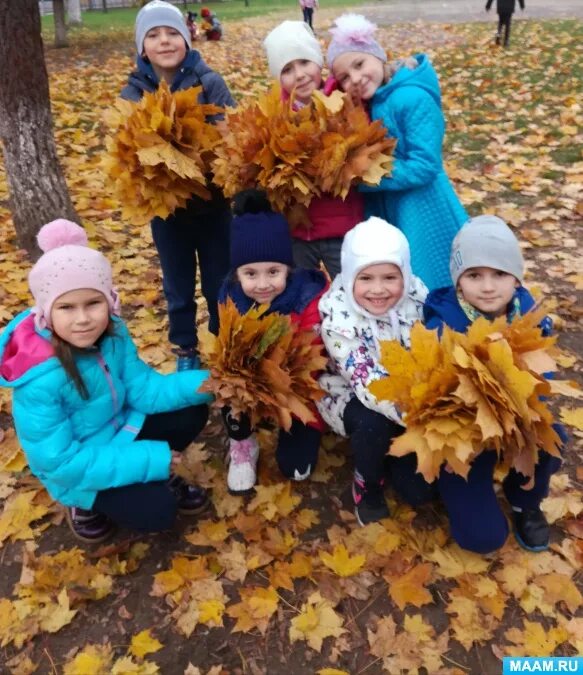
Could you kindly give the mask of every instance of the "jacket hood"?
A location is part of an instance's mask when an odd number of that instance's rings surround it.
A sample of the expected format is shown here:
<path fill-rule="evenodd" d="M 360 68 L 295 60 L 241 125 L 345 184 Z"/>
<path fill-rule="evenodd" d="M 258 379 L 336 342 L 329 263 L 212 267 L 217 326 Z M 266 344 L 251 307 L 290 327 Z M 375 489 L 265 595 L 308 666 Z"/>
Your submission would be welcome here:
<path fill-rule="evenodd" d="M 406 67 L 401 67 L 389 81 L 388 83 L 378 89 L 373 98 L 373 102 L 376 103 L 385 99 L 400 87 L 411 86 L 422 88 L 431 95 L 436 102 L 438 106 L 441 106 L 441 98 L 439 82 L 437 75 L 427 55 L 423 54 L 417 54 L 413 57 L 418 61 L 418 67 L 412 70 Z"/>
<path fill-rule="evenodd" d="M 345 291 L 347 301 L 352 311 L 373 320 L 390 319 L 392 314 L 397 311 L 412 290 L 412 283 L 413 277 L 411 269 L 409 245 L 405 236 L 399 229 L 379 218 L 373 216 L 367 220 L 357 225 L 344 236 L 341 252 L 341 269 L 342 285 Z M 384 263 L 392 263 L 400 269 L 403 276 L 404 286 L 403 295 L 395 305 L 388 311 L 386 316 L 379 316 L 370 314 L 355 301 L 353 293 L 355 279 L 361 270 L 371 265 Z"/>
<path fill-rule="evenodd" d="M 15 388 L 49 371 L 60 367 L 60 363 L 54 355 L 54 351 L 50 341 L 51 333 L 47 328 L 41 331 L 35 328 L 34 316 L 30 310 L 26 310 L 15 317 L 6 327 L 0 336 L 0 387 Z"/>

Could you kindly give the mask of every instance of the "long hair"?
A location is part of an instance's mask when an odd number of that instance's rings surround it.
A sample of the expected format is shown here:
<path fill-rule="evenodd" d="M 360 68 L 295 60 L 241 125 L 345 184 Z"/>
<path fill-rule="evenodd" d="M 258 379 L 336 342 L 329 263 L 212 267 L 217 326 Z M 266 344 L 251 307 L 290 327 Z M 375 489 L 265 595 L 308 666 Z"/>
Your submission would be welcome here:
<path fill-rule="evenodd" d="M 55 354 L 70 380 L 72 381 L 83 400 L 88 400 L 89 393 L 76 363 L 75 356 L 84 352 L 85 350 L 76 348 L 53 332 L 51 341 Z M 105 336 L 112 336 L 115 332 L 115 328 L 113 322 L 110 317 L 107 327 L 98 340 L 96 344 L 98 346 Z"/>

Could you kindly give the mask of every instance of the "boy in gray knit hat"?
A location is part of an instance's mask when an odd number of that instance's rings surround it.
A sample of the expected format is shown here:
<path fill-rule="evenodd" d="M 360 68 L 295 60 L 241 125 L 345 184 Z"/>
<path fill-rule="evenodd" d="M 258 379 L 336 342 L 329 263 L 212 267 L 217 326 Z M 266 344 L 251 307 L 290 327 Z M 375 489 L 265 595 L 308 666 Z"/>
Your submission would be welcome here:
<path fill-rule="evenodd" d="M 231 216 L 229 203 L 218 189 L 212 188 L 212 197 L 208 202 L 194 195 L 183 209 L 178 209 L 166 219 L 155 217 L 151 222 L 153 238 L 159 255 L 163 276 L 163 288 L 167 301 L 169 321 L 169 340 L 177 357 L 177 371 L 200 367 L 197 350 L 195 287 L 197 272 L 197 259 L 200 266 L 202 292 L 206 300 L 209 313 L 209 330 L 216 333 L 218 329 L 218 315 L 217 298 L 220 286 L 229 269 L 229 235 Z M 135 25 L 135 39 L 137 51 L 136 70 L 129 75 L 128 82 L 121 92 L 121 97 L 131 101 L 139 101 L 145 92 L 154 92 L 164 79 L 172 92 L 198 86 L 202 87 L 198 100 L 201 104 L 214 104 L 221 107 L 234 106 L 234 101 L 222 77 L 207 65 L 196 50 L 190 48 L 190 33 L 180 10 L 164 0 L 152 0 L 138 12 Z M 219 122 L 224 116 L 220 114 L 208 117 L 209 122 Z"/>
<path fill-rule="evenodd" d="M 434 290 L 428 295 L 424 308 L 425 327 L 436 328 L 441 334 L 444 324 L 463 334 L 480 315 L 490 319 L 505 315 L 509 322 L 532 309 L 536 303 L 529 292 L 522 286 L 524 263 L 518 240 L 508 225 L 496 216 L 484 215 L 469 220 L 460 230 L 453 241 L 450 260 L 450 271 L 454 285 Z M 438 488 L 448 513 L 452 535 L 461 547 L 480 553 L 486 553 L 502 547 L 510 529 L 496 497 L 493 475 L 497 460 L 496 451 L 483 452 L 473 461 L 467 480 L 442 468 L 438 480 Z M 518 543 L 525 549 L 536 552 L 547 549 L 549 542 L 549 526 L 540 507 L 541 501 L 547 496 L 550 478 L 560 467 L 560 459 L 540 451 L 532 489 L 525 489 L 528 479 L 512 468 L 503 481 L 503 491 L 512 508 L 514 531 Z M 552 328 L 551 319 L 545 318 L 541 324 L 542 334 L 548 334 Z M 561 425 L 555 424 L 554 428 L 564 444 L 567 438 Z"/>

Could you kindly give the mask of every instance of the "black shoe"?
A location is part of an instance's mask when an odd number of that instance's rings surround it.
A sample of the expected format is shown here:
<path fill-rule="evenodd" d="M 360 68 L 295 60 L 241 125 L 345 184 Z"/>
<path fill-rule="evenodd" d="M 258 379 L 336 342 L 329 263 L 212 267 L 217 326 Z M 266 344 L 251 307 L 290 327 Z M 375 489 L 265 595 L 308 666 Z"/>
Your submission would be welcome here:
<path fill-rule="evenodd" d="M 66 510 L 66 520 L 75 537 L 81 541 L 92 544 L 100 543 L 110 538 L 114 533 L 116 528 L 113 522 L 105 515 L 89 510 L 83 509 L 76 507 L 68 507 Z"/>
<path fill-rule="evenodd" d="M 172 476 L 169 482 L 169 486 L 176 496 L 179 514 L 188 515 L 195 515 L 205 510 L 209 504 L 209 499 L 206 490 L 200 486 L 187 484 L 180 476 Z"/>
<path fill-rule="evenodd" d="M 550 529 L 544 513 L 539 509 L 524 509 L 519 512 L 513 510 L 514 528 L 515 537 L 520 546 L 525 549 L 534 552 L 540 552 L 548 549 L 549 545 L 549 537 Z"/>
<path fill-rule="evenodd" d="M 356 473 L 353 481 L 352 492 L 355 505 L 355 515 L 359 524 L 363 526 L 373 522 L 377 522 L 390 516 L 389 510 L 384 497 L 384 481 L 373 485 L 368 484 L 362 479 L 358 473 Z"/>

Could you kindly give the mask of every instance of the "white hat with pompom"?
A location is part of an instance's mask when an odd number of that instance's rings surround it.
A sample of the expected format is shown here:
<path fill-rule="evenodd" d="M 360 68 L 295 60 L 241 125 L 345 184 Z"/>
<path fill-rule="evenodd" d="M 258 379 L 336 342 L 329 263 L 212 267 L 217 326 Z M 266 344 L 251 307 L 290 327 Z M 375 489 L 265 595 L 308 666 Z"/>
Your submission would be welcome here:
<path fill-rule="evenodd" d="M 30 289 L 35 301 L 33 311 L 37 328 L 41 330 L 51 326 L 51 309 L 54 302 L 62 295 L 70 291 L 81 289 L 91 289 L 99 291 L 107 298 L 111 313 L 120 315 L 119 296 L 113 287 L 111 266 L 103 254 L 89 247 L 86 233 L 82 227 L 66 219 L 57 219 L 43 226 L 37 236 L 38 245 L 44 253 L 30 271 L 28 279 Z"/>

